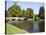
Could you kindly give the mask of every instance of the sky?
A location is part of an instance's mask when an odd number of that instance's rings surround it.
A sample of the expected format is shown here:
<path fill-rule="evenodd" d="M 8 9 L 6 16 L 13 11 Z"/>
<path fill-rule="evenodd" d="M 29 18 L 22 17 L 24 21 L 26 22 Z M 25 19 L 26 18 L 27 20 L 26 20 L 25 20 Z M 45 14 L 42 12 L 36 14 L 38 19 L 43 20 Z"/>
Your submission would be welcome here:
<path fill-rule="evenodd" d="M 9 10 L 7 9 L 15 3 L 13 2 L 17 2 L 17 4 L 21 7 L 22 11 L 24 8 L 26 10 L 28 8 L 32 8 L 34 12 L 35 15 L 38 15 L 39 13 L 39 11 L 40 7 L 44 6 L 44 3 L 40 3 L 32 2 L 22 2 L 18 1 L 20 2 L 14 1 L 7 1 L 7 8 L 5 9 Z"/>

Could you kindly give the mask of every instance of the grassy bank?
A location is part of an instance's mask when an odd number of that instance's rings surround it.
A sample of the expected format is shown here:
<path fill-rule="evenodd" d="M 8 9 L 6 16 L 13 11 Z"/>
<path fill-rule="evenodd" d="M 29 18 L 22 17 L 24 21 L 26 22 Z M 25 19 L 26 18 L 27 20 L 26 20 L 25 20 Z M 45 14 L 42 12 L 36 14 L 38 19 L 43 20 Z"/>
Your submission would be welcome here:
<path fill-rule="evenodd" d="M 17 33 L 21 33 L 25 31 L 21 29 L 8 23 L 7 22 L 6 29 L 6 33 L 9 34 Z"/>

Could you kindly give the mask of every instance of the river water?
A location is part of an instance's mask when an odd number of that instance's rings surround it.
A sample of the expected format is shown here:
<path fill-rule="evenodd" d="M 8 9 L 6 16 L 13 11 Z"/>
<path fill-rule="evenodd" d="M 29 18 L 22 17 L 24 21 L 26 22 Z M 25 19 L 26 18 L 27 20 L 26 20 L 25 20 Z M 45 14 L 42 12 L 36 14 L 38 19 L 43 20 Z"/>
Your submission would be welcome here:
<path fill-rule="evenodd" d="M 30 21 L 24 20 L 21 20 L 17 21 L 10 21 L 11 24 L 16 26 L 24 30 L 25 30 L 30 33 L 35 32 L 43 32 L 44 30 L 44 22 L 43 21 L 39 23 L 39 21 Z"/>
<path fill-rule="evenodd" d="M 39 22 L 38 21 L 34 21 L 33 26 L 33 32 L 39 32 Z"/>

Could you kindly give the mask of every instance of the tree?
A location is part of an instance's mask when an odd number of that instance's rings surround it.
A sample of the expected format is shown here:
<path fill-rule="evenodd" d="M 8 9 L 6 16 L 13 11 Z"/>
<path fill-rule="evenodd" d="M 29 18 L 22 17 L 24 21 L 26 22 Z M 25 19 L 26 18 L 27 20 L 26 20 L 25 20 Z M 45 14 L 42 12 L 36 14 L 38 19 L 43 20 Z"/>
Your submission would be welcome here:
<path fill-rule="evenodd" d="M 23 9 L 22 11 L 21 8 L 19 5 L 15 4 L 13 5 L 9 8 L 7 13 L 9 17 L 33 17 L 34 13 L 33 14 L 33 9 L 29 8 L 28 7 L 26 11 Z"/>
<path fill-rule="evenodd" d="M 29 17 L 33 17 L 34 13 L 33 14 L 33 9 L 29 8 L 27 8 L 27 16 Z"/>
<path fill-rule="evenodd" d="M 23 17 L 23 11 L 20 11 L 18 15 L 18 17 Z"/>
<path fill-rule="evenodd" d="M 45 13 L 45 11 L 44 7 L 40 7 L 39 14 L 40 17 L 43 18 L 44 18 L 45 14 L 44 16 Z"/>
<path fill-rule="evenodd" d="M 40 7 L 39 14 L 39 16 L 44 16 L 45 12 L 45 11 L 44 7 Z"/>
<path fill-rule="evenodd" d="M 21 10 L 20 6 L 19 6 L 16 4 L 12 5 L 8 10 L 8 16 L 13 17 L 18 16 L 18 15 Z"/>
<path fill-rule="evenodd" d="M 24 18 L 26 15 L 25 13 L 27 12 L 23 9 L 22 11 L 23 15 Z"/>

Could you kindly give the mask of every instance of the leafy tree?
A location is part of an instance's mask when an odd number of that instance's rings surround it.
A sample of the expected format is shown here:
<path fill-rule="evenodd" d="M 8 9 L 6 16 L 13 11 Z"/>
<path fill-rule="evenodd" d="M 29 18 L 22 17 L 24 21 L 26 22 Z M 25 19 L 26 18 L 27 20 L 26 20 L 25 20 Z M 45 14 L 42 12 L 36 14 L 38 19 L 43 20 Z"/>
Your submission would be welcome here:
<path fill-rule="evenodd" d="M 40 7 L 39 14 L 40 17 L 44 17 L 45 11 L 44 7 Z"/>
<path fill-rule="evenodd" d="M 27 16 L 29 17 L 33 17 L 34 13 L 33 14 L 33 9 L 29 8 L 27 8 Z"/>
<path fill-rule="evenodd" d="M 18 17 L 23 17 L 23 12 L 21 10 L 18 15 Z"/>
<path fill-rule="evenodd" d="M 26 11 L 23 9 L 22 11 L 19 5 L 15 4 L 13 5 L 8 9 L 7 16 L 12 17 L 32 17 L 34 15 L 33 10 L 34 9 L 29 8 L 28 7 Z"/>
<path fill-rule="evenodd" d="M 27 12 L 23 9 L 22 11 L 23 15 L 24 18 L 26 15 L 25 13 Z"/>
<path fill-rule="evenodd" d="M 8 11 L 8 16 L 13 17 L 18 16 L 18 15 L 21 10 L 20 6 L 19 6 L 16 4 L 15 4 L 9 8 Z"/>

